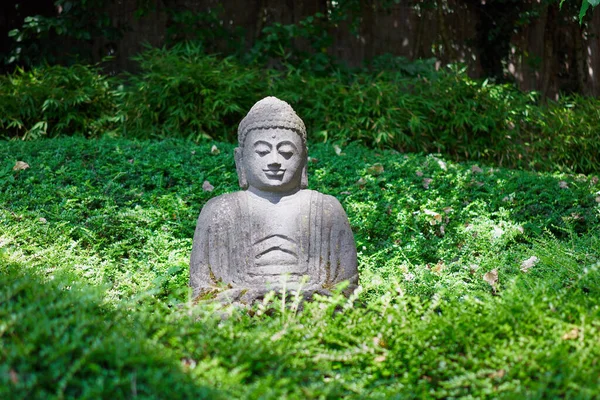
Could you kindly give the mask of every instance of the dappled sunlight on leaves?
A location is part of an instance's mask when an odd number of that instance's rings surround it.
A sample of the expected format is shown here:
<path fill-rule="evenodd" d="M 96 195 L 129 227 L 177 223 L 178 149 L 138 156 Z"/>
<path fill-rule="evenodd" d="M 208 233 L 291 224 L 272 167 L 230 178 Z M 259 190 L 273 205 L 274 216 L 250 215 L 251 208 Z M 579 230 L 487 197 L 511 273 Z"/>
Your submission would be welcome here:
<path fill-rule="evenodd" d="M 231 144 L 209 142 L 197 146 L 182 140 L 148 141 L 62 139 L 36 143 L 4 143 L 0 155 L 25 159 L 35 167 L 17 179 L 0 180 L 0 277 L 6 277 L 0 292 L 5 297 L 19 292 L 5 265 L 13 263 L 32 273 L 31 302 L 0 302 L 0 318 L 5 307 L 19 307 L 19 324 L 2 318 L 3 337 L 10 341 L 10 359 L 0 371 L 0 386 L 21 388 L 33 377 L 44 377 L 56 368 L 34 354 L 64 354 L 70 361 L 59 364 L 61 374 L 76 360 L 90 374 L 75 372 L 65 385 L 76 396 L 79 385 L 95 386 L 101 375 L 106 388 L 116 385 L 129 395 L 134 369 L 138 394 L 152 385 L 154 375 L 168 383 L 176 381 L 193 395 L 207 387 L 218 390 L 227 398 L 271 398 L 418 397 L 424 394 L 440 398 L 472 396 L 490 398 L 538 392 L 549 397 L 574 397 L 576 392 L 563 382 L 570 381 L 579 392 L 592 393 L 600 382 L 590 374 L 600 357 L 597 320 L 600 316 L 600 246 L 597 191 L 588 179 L 562 174 L 537 174 L 486 167 L 476 173 L 472 164 L 458 164 L 441 158 L 368 150 L 350 143 L 338 157 L 330 144 L 310 144 L 310 155 L 320 161 L 309 165 L 309 188 L 339 197 L 349 217 L 358 248 L 361 290 L 349 299 L 337 294 L 306 304 L 302 312 L 273 294 L 252 308 L 225 307 L 209 302 L 192 304 L 188 287 L 188 265 L 195 223 L 201 207 L 212 197 L 238 189 Z M 67 351 L 57 340 L 41 341 L 32 336 L 47 324 L 58 327 L 92 326 L 87 335 L 68 337 L 74 349 Z M 540 260 L 523 274 L 522 265 L 534 255 Z M 79 349 L 92 347 L 90 364 Z M 11 383 L 10 367 L 19 375 L 18 384 Z M 70 296 L 59 314 L 59 296 Z M 211 193 L 202 189 L 205 180 L 215 187 Z M 433 180 L 426 191 L 423 187 L 423 177 Z M 54 379 L 44 385 L 55 394 Z M 564 339 L 577 326 L 577 337 Z M 220 154 L 211 154 L 212 145 L 219 147 Z M 568 182 L 568 190 L 560 188 L 559 181 Z"/>

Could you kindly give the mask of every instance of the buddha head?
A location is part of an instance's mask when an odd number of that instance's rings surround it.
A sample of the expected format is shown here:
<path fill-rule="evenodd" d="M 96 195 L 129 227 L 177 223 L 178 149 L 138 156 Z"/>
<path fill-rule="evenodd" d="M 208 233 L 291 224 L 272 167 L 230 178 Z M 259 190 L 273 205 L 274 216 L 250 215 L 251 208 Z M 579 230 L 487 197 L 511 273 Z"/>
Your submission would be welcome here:
<path fill-rule="evenodd" d="M 297 115 L 289 104 L 274 97 L 267 97 L 257 102 L 250 110 L 244 119 L 240 122 L 238 130 L 238 139 L 239 147 L 235 149 L 235 160 L 240 186 L 244 189 L 255 189 L 266 192 L 285 193 L 290 193 L 307 187 L 307 160 L 306 129 L 304 123 Z"/>

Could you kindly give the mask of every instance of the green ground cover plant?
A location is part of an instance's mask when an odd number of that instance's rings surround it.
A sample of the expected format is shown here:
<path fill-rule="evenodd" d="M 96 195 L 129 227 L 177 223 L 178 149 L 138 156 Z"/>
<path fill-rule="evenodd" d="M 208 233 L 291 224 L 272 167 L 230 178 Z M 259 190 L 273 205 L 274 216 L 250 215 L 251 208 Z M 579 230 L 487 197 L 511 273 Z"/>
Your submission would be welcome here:
<path fill-rule="evenodd" d="M 149 49 L 136 57 L 140 67 L 138 73 L 120 77 L 103 77 L 94 66 L 41 67 L 0 77 L 0 138 L 30 139 L 72 135 L 99 137 L 104 134 L 133 138 L 158 138 L 181 137 L 199 141 L 204 140 L 235 141 L 237 124 L 256 100 L 269 95 L 274 95 L 291 103 L 307 125 L 311 139 L 344 145 L 359 142 L 372 148 L 393 149 L 403 152 L 442 153 L 454 160 L 480 161 L 507 167 L 534 170 L 555 170 L 591 173 L 600 170 L 600 104 L 598 99 L 572 95 L 542 104 L 536 93 L 522 93 L 510 85 L 474 80 L 467 76 L 465 69 L 455 66 L 437 71 L 428 63 L 384 59 L 361 71 L 334 70 L 326 73 L 291 67 L 264 69 L 254 65 L 241 64 L 234 57 L 224 58 L 206 55 L 203 46 L 187 42 L 165 49 Z M 394 71 L 385 65 L 395 65 Z"/>
<path fill-rule="evenodd" d="M 238 189 L 230 143 L 209 141 L 198 144 L 184 139 L 151 140 L 62 138 L 42 141 L 0 142 L 0 305 L 0 398 L 338 398 L 598 398 L 600 383 L 600 232 L 600 185 L 595 175 L 519 171 L 471 163 L 457 163 L 439 155 L 419 155 L 369 149 L 355 143 L 337 148 L 328 143 L 310 143 L 309 187 L 336 196 L 347 211 L 357 241 L 362 290 L 349 299 L 339 295 L 309 303 L 299 312 L 297 301 L 273 297 L 249 310 L 191 302 L 187 270 L 195 221 L 202 205 L 211 197 Z M 203 190 L 205 180 L 215 189 Z"/>

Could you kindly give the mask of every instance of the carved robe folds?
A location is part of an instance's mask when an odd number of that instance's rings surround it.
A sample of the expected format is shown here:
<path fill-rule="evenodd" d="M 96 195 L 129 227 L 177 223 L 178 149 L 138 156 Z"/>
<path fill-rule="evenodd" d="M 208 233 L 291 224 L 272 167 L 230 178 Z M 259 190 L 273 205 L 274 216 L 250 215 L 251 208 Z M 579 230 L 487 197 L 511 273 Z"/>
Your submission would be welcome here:
<path fill-rule="evenodd" d="M 248 191 L 243 191 L 222 195 L 207 202 L 200 214 L 195 232 L 190 267 L 190 280 L 194 298 L 216 287 L 231 288 L 251 288 L 258 287 L 277 288 L 281 286 L 282 279 L 286 279 L 288 287 L 298 286 L 304 275 L 308 277 L 307 285 L 316 286 L 327 289 L 346 279 L 354 288 L 358 281 L 356 251 L 354 240 L 346 214 L 336 198 L 311 190 L 301 190 L 293 195 L 281 200 L 281 204 L 257 197 Z"/>

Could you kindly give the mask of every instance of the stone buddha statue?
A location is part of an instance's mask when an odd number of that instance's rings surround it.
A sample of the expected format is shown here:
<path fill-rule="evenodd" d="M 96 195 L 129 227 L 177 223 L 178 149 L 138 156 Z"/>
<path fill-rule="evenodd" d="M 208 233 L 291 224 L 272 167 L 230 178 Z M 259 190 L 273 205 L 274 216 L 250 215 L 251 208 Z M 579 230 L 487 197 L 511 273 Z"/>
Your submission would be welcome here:
<path fill-rule="evenodd" d="M 193 242 L 190 266 L 190 281 L 194 298 L 210 293 L 219 293 L 216 298 L 250 303 L 268 291 L 282 288 L 301 289 L 305 294 L 326 293 L 341 281 L 349 281 L 348 291 L 355 289 L 358 280 L 356 247 L 346 214 L 336 198 L 308 189 L 306 131 L 305 125 L 289 104 L 274 97 L 267 97 L 256 103 L 239 125 L 238 132 L 239 147 L 235 149 L 235 160 L 240 186 L 244 190 L 216 197 L 206 203 L 199 216 Z"/>

